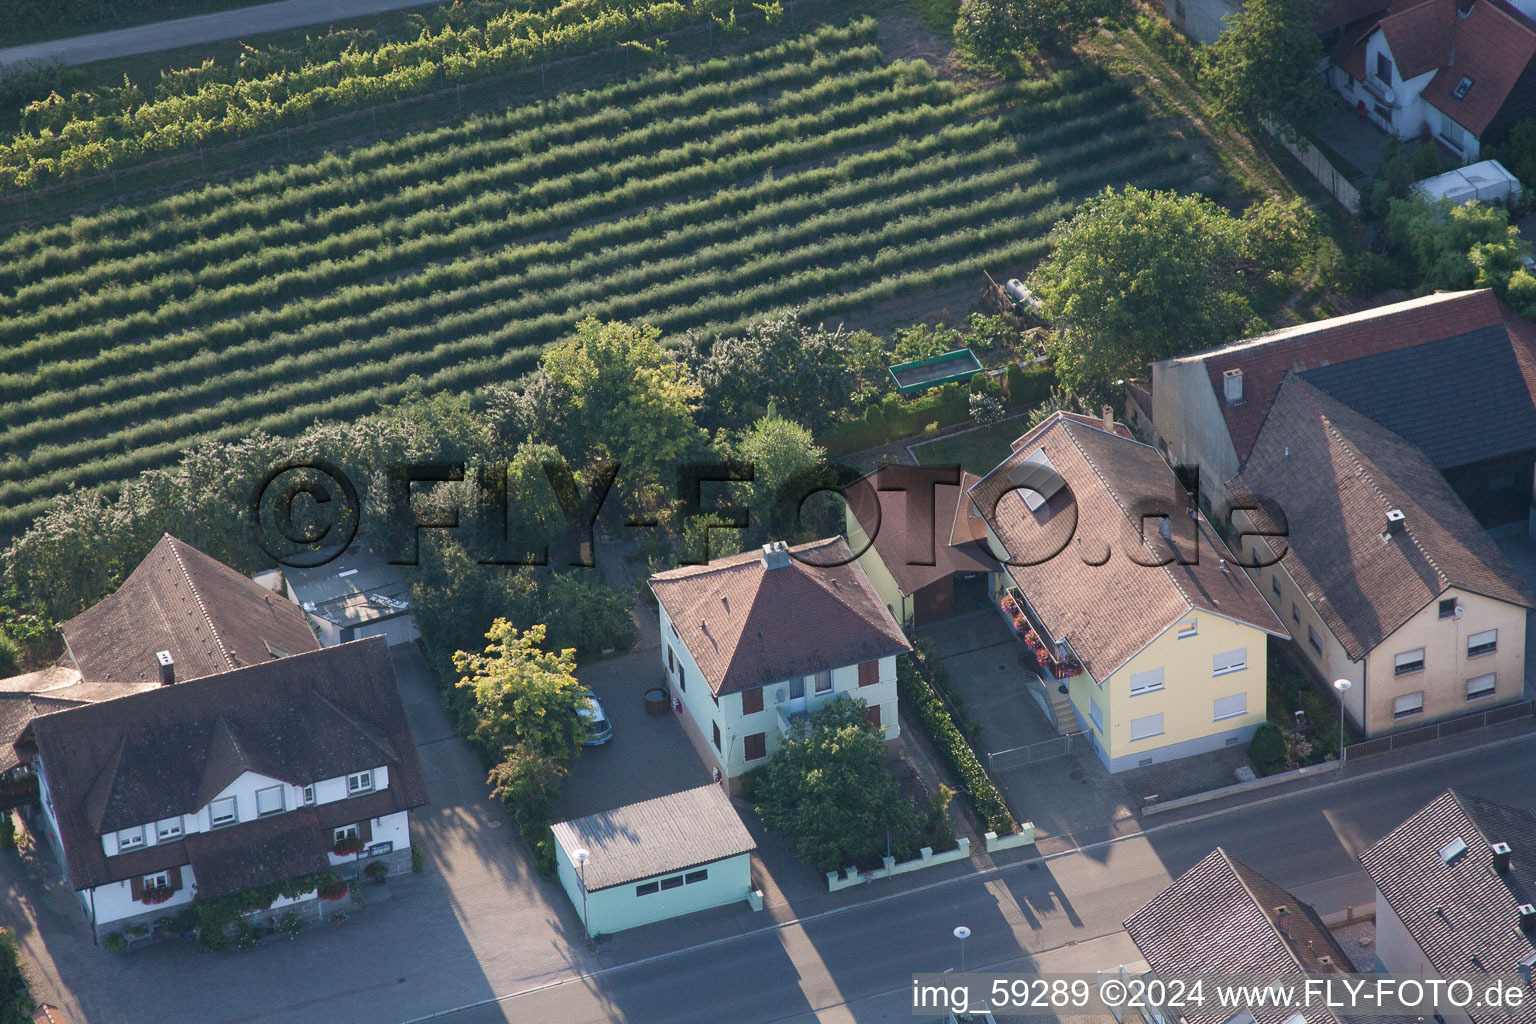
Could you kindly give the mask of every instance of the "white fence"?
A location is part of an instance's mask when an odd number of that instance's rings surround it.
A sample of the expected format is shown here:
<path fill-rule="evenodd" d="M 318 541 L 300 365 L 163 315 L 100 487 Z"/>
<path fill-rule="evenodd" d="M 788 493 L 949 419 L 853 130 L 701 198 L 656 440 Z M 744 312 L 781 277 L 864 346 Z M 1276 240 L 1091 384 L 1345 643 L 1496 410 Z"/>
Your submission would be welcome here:
<path fill-rule="evenodd" d="M 891 857 L 883 857 L 883 867 L 866 873 L 850 866 L 841 872 L 833 871 L 826 872 L 829 891 L 836 892 L 853 886 L 867 883 L 878 878 L 885 878 L 943 864 L 970 858 L 970 838 L 960 837 L 956 850 L 935 854 L 930 847 L 922 847 L 918 859 L 898 863 Z"/>
<path fill-rule="evenodd" d="M 1268 126 L 1271 135 L 1327 190 L 1352 214 L 1359 212 L 1360 192 L 1328 159 L 1321 150 L 1304 139 L 1297 144 L 1287 140 L 1272 126 Z"/>

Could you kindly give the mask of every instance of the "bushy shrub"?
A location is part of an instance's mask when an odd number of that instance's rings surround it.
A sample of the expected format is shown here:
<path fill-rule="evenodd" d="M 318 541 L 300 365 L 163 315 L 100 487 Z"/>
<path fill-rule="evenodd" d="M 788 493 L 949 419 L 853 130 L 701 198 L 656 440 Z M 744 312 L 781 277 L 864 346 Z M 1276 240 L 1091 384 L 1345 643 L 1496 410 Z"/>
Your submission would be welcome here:
<path fill-rule="evenodd" d="M 1271 723 L 1265 722 L 1257 728 L 1250 743 L 1249 754 L 1257 767 L 1265 774 L 1271 774 L 1283 763 L 1286 756 L 1286 745 L 1284 736 L 1278 727 Z"/>

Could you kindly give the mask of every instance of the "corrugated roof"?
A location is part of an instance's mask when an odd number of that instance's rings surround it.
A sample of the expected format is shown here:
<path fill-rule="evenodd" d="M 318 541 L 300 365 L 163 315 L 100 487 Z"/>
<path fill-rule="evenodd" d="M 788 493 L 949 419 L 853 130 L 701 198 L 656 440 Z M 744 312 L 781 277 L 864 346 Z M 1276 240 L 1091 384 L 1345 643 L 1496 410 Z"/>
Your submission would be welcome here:
<path fill-rule="evenodd" d="M 158 680 L 157 651 L 170 650 L 175 659 L 177 679 L 191 679 L 269 661 L 276 657 L 316 650 L 320 646 L 300 609 L 291 602 L 167 533 L 114 593 L 59 627 L 77 667 L 88 682 L 154 682 Z"/>
<path fill-rule="evenodd" d="M 1261 496 L 1278 503 L 1285 523 L 1265 509 L 1252 514 L 1267 531 L 1284 532 L 1287 549 L 1283 564 L 1353 660 L 1360 658 L 1450 586 L 1526 606 L 1536 605 L 1536 600 L 1442 476 L 1416 447 L 1294 375 L 1284 382 L 1243 472 L 1228 484 L 1236 503 L 1258 507 Z M 1388 541 L 1382 540 L 1391 508 L 1404 512 L 1403 532 Z"/>
<path fill-rule="evenodd" d="M 1446 791 L 1360 855 L 1360 862 L 1438 974 L 1445 976 L 1467 975 L 1514 976 L 1518 965 L 1536 951 L 1532 936 L 1519 930 L 1518 906 L 1536 901 L 1536 813 Z M 1506 875 L 1493 870 L 1490 843 L 1505 842 L 1512 848 L 1510 869 Z M 1517 1012 L 1499 1016 L 1500 1021 L 1536 1022 L 1536 1004 L 1529 1003 Z M 1448 863 L 1440 852 L 1459 839 L 1467 849 Z"/>
<path fill-rule="evenodd" d="M 685 567 L 651 576 L 649 584 L 715 695 L 737 692 L 828 669 L 860 663 L 910 650 L 910 645 L 841 536 L 788 548 L 792 556 L 782 568 L 766 569 L 760 551 L 749 552 L 700 566 Z"/>
<path fill-rule="evenodd" d="M 1006 568 L 1055 640 L 1067 640 L 1093 679 L 1104 680 L 1146 644 L 1194 608 L 1210 611 L 1283 637 L 1290 635 L 1243 571 L 1220 565 L 1233 557 L 1205 520 L 1189 518 L 1190 498 L 1155 449 L 1077 418 L 1056 414 L 1017 441 L 1014 453 L 968 492 L 1014 561 Z M 1013 469 L 1042 451 L 1067 486 L 1032 512 L 1009 476 Z M 1170 514 L 1172 543 L 1163 542 L 1147 523 L 1153 540 L 1144 540 L 1142 515 Z M 1165 566 L 1152 564 L 1170 556 L 1176 559 Z"/>
<path fill-rule="evenodd" d="M 755 842 L 719 786 L 712 784 L 552 825 L 554 836 L 574 864 L 576 850 L 584 848 L 591 853 L 585 869 L 585 883 L 589 893 L 690 868 L 756 850 Z"/>

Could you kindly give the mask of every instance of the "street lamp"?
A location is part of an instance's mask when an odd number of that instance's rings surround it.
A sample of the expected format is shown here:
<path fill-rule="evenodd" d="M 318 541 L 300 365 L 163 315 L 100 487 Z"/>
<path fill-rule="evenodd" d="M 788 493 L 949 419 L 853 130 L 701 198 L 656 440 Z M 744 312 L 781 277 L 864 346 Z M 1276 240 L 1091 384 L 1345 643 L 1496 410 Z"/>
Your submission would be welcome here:
<path fill-rule="evenodd" d="M 1345 720 L 1345 709 L 1344 705 L 1345 695 L 1352 685 L 1351 681 L 1346 679 L 1337 679 L 1332 685 L 1338 693 L 1340 702 L 1339 731 L 1340 731 L 1339 748 L 1340 772 L 1344 766 Z"/>
<path fill-rule="evenodd" d="M 956 927 L 952 932 L 960 942 L 961 973 L 965 973 L 964 941 L 970 936 L 971 930 L 966 926 L 962 925 Z"/>
<path fill-rule="evenodd" d="M 573 856 L 579 867 L 582 892 L 582 915 L 584 928 L 589 939 L 591 938 L 591 931 L 588 914 L 587 888 L 585 882 L 585 866 L 590 857 L 589 851 L 585 848 L 578 848 L 573 852 Z"/>

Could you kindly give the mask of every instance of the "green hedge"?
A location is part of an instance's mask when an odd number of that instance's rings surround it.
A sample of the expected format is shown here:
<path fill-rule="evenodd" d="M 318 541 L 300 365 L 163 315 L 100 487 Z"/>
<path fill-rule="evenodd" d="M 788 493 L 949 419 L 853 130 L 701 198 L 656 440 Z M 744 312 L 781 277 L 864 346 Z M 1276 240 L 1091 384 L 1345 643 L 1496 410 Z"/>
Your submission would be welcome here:
<path fill-rule="evenodd" d="M 927 677 L 932 668 L 926 664 L 919 670 L 920 653 L 898 658 L 898 696 L 915 715 L 950 770 L 963 786 L 989 829 L 999 835 L 1008 835 L 1016 831 L 1016 822 L 1001 795 L 981 764 Z"/>
<path fill-rule="evenodd" d="M 0 1024 L 29 1024 L 34 1006 L 20 962 L 19 952 L 13 936 L 8 930 L 0 928 Z"/>
<path fill-rule="evenodd" d="M 833 456 L 875 447 L 902 438 L 922 433 L 931 423 L 941 428 L 969 420 L 969 386 L 964 383 L 951 383 L 929 390 L 916 399 L 905 399 L 893 393 L 886 395 L 882 402 L 867 407 L 862 418 L 830 428 L 818 441 Z"/>

